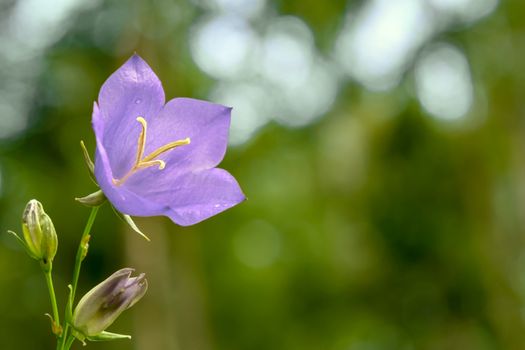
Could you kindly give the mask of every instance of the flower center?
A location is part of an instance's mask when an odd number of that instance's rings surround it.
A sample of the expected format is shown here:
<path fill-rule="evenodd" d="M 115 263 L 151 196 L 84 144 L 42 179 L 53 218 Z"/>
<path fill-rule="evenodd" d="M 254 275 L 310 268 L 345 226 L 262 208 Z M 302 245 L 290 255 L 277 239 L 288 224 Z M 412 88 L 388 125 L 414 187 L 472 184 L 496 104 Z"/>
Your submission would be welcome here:
<path fill-rule="evenodd" d="M 117 186 L 121 185 L 132 175 L 137 171 L 141 169 L 153 166 L 157 166 L 160 171 L 165 168 L 166 164 L 164 161 L 156 158 L 162 154 L 177 147 L 190 144 L 190 138 L 174 141 L 158 148 L 145 157 L 144 154 L 146 144 L 147 122 L 143 117 L 137 117 L 137 121 L 141 124 L 142 129 L 138 139 L 138 143 L 136 160 L 134 165 L 129 172 L 119 179 L 113 179 L 113 183 Z"/>

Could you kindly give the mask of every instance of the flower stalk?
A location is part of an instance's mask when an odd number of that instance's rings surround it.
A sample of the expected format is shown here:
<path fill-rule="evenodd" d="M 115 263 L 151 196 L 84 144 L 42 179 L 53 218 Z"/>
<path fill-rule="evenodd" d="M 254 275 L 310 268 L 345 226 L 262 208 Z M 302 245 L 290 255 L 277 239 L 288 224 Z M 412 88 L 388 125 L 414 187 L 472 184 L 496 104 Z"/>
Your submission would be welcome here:
<path fill-rule="evenodd" d="M 59 337 L 61 336 L 62 328 L 60 324 L 60 320 L 58 308 L 52 277 L 52 264 L 50 264 L 49 269 L 43 269 L 44 274 L 49 293 L 52 309 L 52 316 L 51 320 L 52 324 L 52 332 Z"/>
<path fill-rule="evenodd" d="M 92 207 L 91 212 L 81 237 L 76 256 L 70 295 L 69 301 L 68 301 L 65 313 L 65 323 L 60 345 L 57 349 L 62 350 L 68 349 L 72 345 L 67 346 L 71 337 L 68 333 L 70 327 L 68 321 L 72 316 L 72 310 L 76 292 L 81 268 L 82 261 L 84 260 L 88 252 L 90 235 L 91 229 L 96 218 L 99 207 Z"/>
<path fill-rule="evenodd" d="M 96 218 L 98 211 L 99 207 L 93 207 L 82 235 L 76 256 L 75 263 L 73 278 L 72 283 L 72 292 L 71 297 L 72 301 L 74 301 L 82 262 L 85 258 L 88 252 L 89 246 L 90 235 L 91 229 Z"/>

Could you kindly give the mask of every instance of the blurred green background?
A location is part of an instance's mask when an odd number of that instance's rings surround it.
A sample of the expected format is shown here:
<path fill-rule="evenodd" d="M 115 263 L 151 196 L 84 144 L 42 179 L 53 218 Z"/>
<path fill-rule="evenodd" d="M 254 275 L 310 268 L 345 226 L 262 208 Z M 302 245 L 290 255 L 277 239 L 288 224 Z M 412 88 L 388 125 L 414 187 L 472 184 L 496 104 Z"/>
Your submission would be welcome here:
<path fill-rule="evenodd" d="M 223 164 L 237 179 L 250 200 L 195 227 L 179 228 L 165 218 L 144 218 L 136 221 L 153 240 L 149 244 L 120 223 L 107 205 L 100 212 L 79 286 L 80 295 L 120 267 L 131 266 L 148 274 L 150 289 L 145 298 L 116 322 L 109 330 L 134 335 L 133 341 L 89 344 L 92 349 L 240 350 L 525 349 L 525 3 L 521 0 L 372 0 L 367 1 L 263 0 L 122 1 L 114 0 L 3 0 L 0 4 L 0 338 L 0 349 L 55 349 L 45 312 L 51 312 L 44 280 L 37 264 L 29 259 L 5 230 L 19 229 L 22 210 L 29 199 L 38 198 L 54 221 L 60 240 L 54 278 L 62 309 L 71 274 L 76 246 L 89 212 L 72 199 L 95 190 L 84 166 L 79 143 L 82 138 L 93 153 L 95 140 L 90 126 L 92 105 L 104 80 L 135 51 L 143 57 L 161 78 L 168 99 L 178 96 L 200 98 L 234 106 L 230 147 Z"/>

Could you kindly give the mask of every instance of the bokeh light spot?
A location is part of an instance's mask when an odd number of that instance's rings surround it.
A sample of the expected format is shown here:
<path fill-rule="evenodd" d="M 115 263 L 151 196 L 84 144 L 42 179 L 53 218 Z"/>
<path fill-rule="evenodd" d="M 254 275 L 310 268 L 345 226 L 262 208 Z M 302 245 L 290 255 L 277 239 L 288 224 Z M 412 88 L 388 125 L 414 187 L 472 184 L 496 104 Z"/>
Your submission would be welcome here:
<path fill-rule="evenodd" d="M 473 102 L 473 87 L 470 74 L 469 65 L 463 53 L 456 48 L 448 44 L 437 44 L 424 53 L 417 63 L 415 73 L 418 98 L 425 109 L 432 115 L 441 119 L 452 120 L 463 117 L 469 110 Z"/>
<path fill-rule="evenodd" d="M 197 28 L 191 40 L 191 50 L 193 58 L 199 67 L 205 72 L 214 78 L 225 79 L 237 77 L 246 71 L 250 55 L 256 45 L 257 41 L 255 34 L 247 22 L 236 17 L 228 16 L 218 16 L 197 25 Z"/>
<path fill-rule="evenodd" d="M 313 61 L 314 54 L 313 47 L 313 37 L 311 32 L 307 25 L 302 21 L 295 17 L 288 16 L 279 18 L 269 25 L 269 29 L 263 43 L 262 56 L 262 73 L 264 77 L 284 88 L 293 88 L 305 82 L 310 72 Z"/>
<path fill-rule="evenodd" d="M 343 69 L 351 76 L 371 90 L 387 90 L 397 85 L 408 62 L 416 51 L 433 32 L 433 21 L 424 4 L 418 0 L 374 0 L 367 3 L 354 20 L 351 18 L 341 33 L 336 44 L 336 56 Z"/>
<path fill-rule="evenodd" d="M 494 11 L 498 4 L 498 0 L 429 0 L 430 4 L 436 9 L 446 14 L 456 16 L 465 21 L 471 22 L 481 18 L 489 14 Z"/>
<path fill-rule="evenodd" d="M 250 83 L 223 83 L 218 85 L 211 95 L 211 99 L 216 102 L 229 106 L 233 106 L 229 142 L 233 145 L 238 145 L 243 143 L 250 139 L 259 128 L 266 124 L 272 112 L 273 104 L 267 102 L 271 99 L 267 90 L 259 85 Z"/>
<path fill-rule="evenodd" d="M 23 107 L 21 103 L 19 103 L 15 100 L 8 101 L 6 98 L 0 98 L 0 139 L 12 137 L 23 131 L 27 127 L 28 121 L 26 108 Z"/>

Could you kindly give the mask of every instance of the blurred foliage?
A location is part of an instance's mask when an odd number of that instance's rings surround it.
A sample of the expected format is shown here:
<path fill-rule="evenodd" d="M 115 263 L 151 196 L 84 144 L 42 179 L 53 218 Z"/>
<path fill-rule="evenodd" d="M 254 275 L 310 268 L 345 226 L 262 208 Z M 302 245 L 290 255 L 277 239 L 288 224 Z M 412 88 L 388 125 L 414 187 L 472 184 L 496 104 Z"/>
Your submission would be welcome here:
<path fill-rule="evenodd" d="M 243 145 L 230 148 L 222 165 L 236 177 L 250 200 L 195 227 L 179 228 L 163 217 L 136 220 L 153 241 L 149 244 L 127 229 L 105 205 L 95 223 L 89 256 L 84 265 L 79 288 L 81 294 L 119 268 L 129 265 L 148 274 L 151 288 L 145 298 L 109 329 L 134 335 L 133 341 L 88 345 L 98 349 L 303 349 L 359 350 L 384 349 L 523 349 L 525 329 L 525 122 L 525 2 L 518 0 L 500 2 L 495 12 L 473 24 L 454 25 L 431 40 L 451 42 L 463 49 L 469 63 L 476 96 L 470 117 L 473 121 L 461 126 L 430 117 L 416 100 L 413 70 L 409 67 L 400 85 L 385 92 L 371 92 L 353 81 L 342 82 L 334 106 L 318 120 L 303 128 L 290 128 L 271 121 Z M 199 70 L 190 53 L 191 27 L 209 10 L 199 2 L 161 0 L 136 2 L 96 1 L 71 12 L 59 40 L 39 51 L 37 76 L 31 97 L 26 103 L 28 122 L 23 131 L 0 140 L 0 231 L 19 229 L 21 213 L 28 199 L 38 198 L 54 221 L 60 240 L 55 266 L 56 289 L 63 308 L 78 239 L 89 212 L 72 199 L 96 190 L 85 169 L 79 144 L 81 138 L 94 151 L 90 119 L 92 104 L 103 81 L 135 51 L 145 58 L 163 81 L 167 97 L 184 96 L 206 99 L 215 81 Z M 11 237 L 0 234 L 0 349 L 54 349 L 46 314 L 50 309 L 45 284 L 38 266 L 24 254 Z M 348 12 L 352 13 L 367 1 L 331 1 L 277 0 L 266 3 L 267 13 L 299 16 L 311 27 L 318 50 L 328 55 Z M 4 28 L 16 1 L 1 4 Z M 0 70 L 8 75 L 10 67 L 7 63 Z M 1 92 L 15 87 L 5 83 Z"/>

